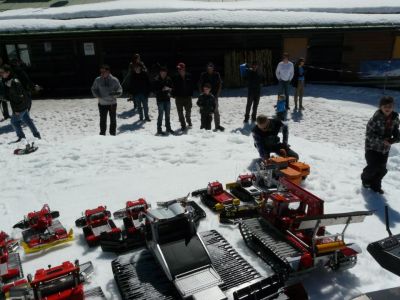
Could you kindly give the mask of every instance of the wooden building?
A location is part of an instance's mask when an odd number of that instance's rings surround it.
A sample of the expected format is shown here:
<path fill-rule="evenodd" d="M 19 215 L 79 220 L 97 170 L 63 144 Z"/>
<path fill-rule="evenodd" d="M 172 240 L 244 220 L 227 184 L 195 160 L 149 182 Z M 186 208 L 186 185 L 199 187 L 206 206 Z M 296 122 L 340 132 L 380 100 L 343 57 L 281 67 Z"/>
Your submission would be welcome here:
<path fill-rule="evenodd" d="M 119 28 L 109 27 L 72 30 L 0 31 L 0 55 L 6 62 L 16 58 L 24 61 L 33 80 L 45 88 L 43 96 L 68 96 L 87 95 L 94 78 L 98 75 L 98 66 L 104 63 L 111 65 L 112 73 L 122 80 L 127 71 L 128 64 L 133 53 L 140 53 L 145 64 L 150 68 L 158 63 L 166 65 L 174 71 L 178 62 L 185 62 L 189 71 L 197 78 L 211 60 L 224 77 L 225 87 L 237 87 L 241 85 L 238 64 L 260 58 L 266 75 L 266 85 L 275 83 L 274 70 L 283 52 L 289 52 L 293 61 L 300 57 L 305 57 L 310 68 L 307 77 L 309 81 L 349 83 L 353 84 L 378 83 L 382 80 L 374 81 L 363 79 L 359 72 L 362 63 L 368 61 L 390 61 L 400 59 L 400 33 L 396 24 L 343 25 L 339 26 L 292 27 L 269 27 L 261 26 L 249 28 L 244 27 L 228 28 L 191 27 L 171 28 Z"/>

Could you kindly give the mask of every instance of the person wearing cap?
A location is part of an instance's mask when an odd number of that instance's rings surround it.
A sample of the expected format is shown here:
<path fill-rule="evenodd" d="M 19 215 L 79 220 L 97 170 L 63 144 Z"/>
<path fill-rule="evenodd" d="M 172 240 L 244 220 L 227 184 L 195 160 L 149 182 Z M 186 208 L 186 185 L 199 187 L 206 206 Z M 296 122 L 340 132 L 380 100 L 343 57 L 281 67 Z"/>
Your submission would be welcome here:
<path fill-rule="evenodd" d="M 119 80 L 110 73 L 110 67 L 107 65 L 102 65 L 100 68 L 100 76 L 95 79 L 91 88 L 92 93 L 94 97 L 98 99 L 98 104 L 100 119 L 100 135 L 105 135 L 107 127 L 107 116 L 109 113 L 110 119 L 110 124 L 109 131 L 110 135 L 116 135 L 116 120 L 117 98 L 118 96 L 122 95 L 122 88 L 120 84 Z"/>
<path fill-rule="evenodd" d="M 215 71 L 215 67 L 213 63 L 207 63 L 207 70 L 201 74 L 200 79 L 198 85 L 199 91 L 201 94 L 203 87 L 207 82 L 211 87 L 211 93 L 215 98 L 215 105 L 214 116 L 215 130 L 224 131 L 225 128 L 220 125 L 220 117 L 218 99 L 220 95 L 222 87 L 222 81 L 219 72 Z"/>
<path fill-rule="evenodd" d="M 160 67 L 159 73 L 153 82 L 153 89 L 152 89 L 156 96 L 157 105 L 158 109 L 157 130 L 157 134 L 163 135 L 162 128 L 162 123 L 164 113 L 165 115 L 165 126 L 168 133 L 174 134 L 174 132 L 171 128 L 170 119 L 170 106 L 171 108 L 170 97 L 171 93 L 173 84 L 171 79 L 167 73 L 168 71 L 166 67 Z"/>
<path fill-rule="evenodd" d="M 260 98 L 261 90 L 261 86 L 263 82 L 264 78 L 258 67 L 258 64 L 255 60 L 247 69 L 244 76 L 244 79 L 247 80 L 248 90 L 247 102 L 246 107 L 245 114 L 244 123 L 249 123 L 250 111 L 252 107 L 251 121 L 256 122 L 257 110 Z"/>
<path fill-rule="evenodd" d="M 289 101 L 289 90 L 291 81 L 294 75 L 294 68 L 293 63 L 289 61 L 289 54 L 287 53 L 283 53 L 282 61 L 280 62 L 279 63 L 276 69 L 276 76 L 279 82 L 279 94 L 284 94 L 286 98 L 286 105 L 288 110 L 290 110 Z"/>
<path fill-rule="evenodd" d="M 388 171 L 386 167 L 390 149 L 392 144 L 400 142 L 399 119 L 399 114 L 394 111 L 394 99 L 390 96 L 384 96 L 380 99 L 379 108 L 374 114 L 372 118 L 368 121 L 366 129 L 365 150 L 365 157 L 367 164 L 361 175 L 362 184 L 364 188 L 369 188 L 373 191 L 382 194 L 384 193 L 382 186 L 382 180 Z"/>
<path fill-rule="evenodd" d="M 182 131 L 192 127 L 191 114 L 192 105 L 193 87 L 194 87 L 191 75 L 190 73 L 186 72 L 186 65 L 182 62 L 177 65 L 177 74 L 173 78 L 173 85 L 172 96 L 175 98 L 178 115 L 181 126 Z M 185 116 L 183 111 L 183 110 L 185 110 Z"/>

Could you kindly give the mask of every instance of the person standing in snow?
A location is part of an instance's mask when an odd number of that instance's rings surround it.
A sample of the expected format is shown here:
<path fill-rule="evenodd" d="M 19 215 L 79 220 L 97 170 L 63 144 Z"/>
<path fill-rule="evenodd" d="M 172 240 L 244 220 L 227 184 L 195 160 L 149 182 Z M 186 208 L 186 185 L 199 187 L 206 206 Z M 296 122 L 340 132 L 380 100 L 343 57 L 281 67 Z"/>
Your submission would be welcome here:
<path fill-rule="evenodd" d="M 177 69 L 178 73 L 173 78 L 173 86 L 172 95 L 175 99 L 178 113 L 179 121 L 181 125 L 181 130 L 184 131 L 187 127 L 192 128 L 191 115 L 193 90 L 194 87 L 191 75 L 186 70 L 185 64 L 181 62 L 177 65 Z M 183 111 L 185 108 L 185 116 Z"/>
<path fill-rule="evenodd" d="M 199 97 L 197 103 L 200 109 L 201 121 L 201 125 L 200 129 L 212 130 L 211 129 L 212 115 L 215 111 L 216 107 L 216 98 L 212 94 L 211 92 L 212 88 L 210 84 L 209 83 L 205 83 L 203 87 L 203 92 Z"/>
<path fill-rule="evenodd" d="M 207 71 L 201 74 L 198 86 L 200 94 L 202 92 L 203 88 L 206 83 L 211 86 L 211 93 L 215 100 L 214 120 L 215 124 L 215 130 L 224 131 L 224 127 L 220 125 L 220 117 L 218 99 L 220 95 L 222 87 L 222 81 L 219 72 L 216 72 L 214 64 L 210 62 L 207 65 Z"/>
<path fill-rule="evenodd" d="M 138 66 L 145 72 L 147 73 L 147 69 L 145 65 L 141 60 L 140 54 L 136 53 L 132 56 L 132 59 L 128 67 L 128 72 L 123 81 L 122 84 L 121 84 L 124 90 L 128 90 L 130 85 L 131 80 L 131 76 L 134 71 L 135 67 Z M 134 105 L 134 109 L 135 111 L 138 107 L 138 103 L 137 99 L 130 97 L 127 101 L 132 101 Z"/>
<path fill-rule="evenodd" d="M 270 158 L 270 153 L 275 153 L 280 155 L 284 154 L 286 156 L 294 157 L 297 159 L 299 158 L 298 154 L 290 148 L 290 145 L 288 145 L 288 136 L 287 125 L 278 119 L 270 119 L 264 115 L 259 115 L 256 119 L 256 124 L 252 130 L 252 134 L 254 141 L 254 145 L 257 149 L 262 160 L 266 160 Z M 283 135 L 283 142 L 280 142 L 280 139 L 278 135 L 281 130 Z"/>
<path fill-rule="evenodd" d="M 100 76 L 95 79 L 91 88 L 92 93 L 94 97 L 98 98 L 98 104 L 100 119 L 100 135 L 105 135 L 107 127 L 107 116 L 109 113 L 110 119 L 110 124 L 109 131 L 110 135 L 116 135 L 116 121 L 117 97 L 122 95 L 122 88 L 120 84 L 119 80 L 110 73 L 110 67 L 107 65 L 102 65 L 100 68 Z"/>
<path fill-rule="evenodd" d="M 292 85 L 295 89 L 294 100 L 295 106 L 294 110 L 301 109 L 299 110 L 304 110 L 303 103 L 303 99 L 305 80 L 305 68 L 304 70 L 305 59 L 303 58 L 299 58 L 294 67 L 294 76 L 292 80 Z M 298 103 L 299 101 L 299 105 L 298 107 Z"/>
<path fill-rule="evenodd" d="M 137 65 L 132 65 L 133 69 L 131 73 L 129 78 L 129 82 L 127 86 L 127 90 L 132 96 L 134 102 L 136 102 L 139 114 L 140 121 L 146 120 L 144 121 L 150 122 L 149 113 L 148 115 L 149 110 L 148 105 L 148 97 L 151 90 L 151 83 L 147 72 L 143 68 L 140 64 L 135 64 Z"/>
<path fill-rule="evenodd" d="M 0 72 L 2 75 L 2 80 L 4 87 L 4 95 L 6 100 L 10 101 L 11 106 L 13 113 L 11 117 L 11 124 L 14 129 L 16 133 L 18 138 L 17 142 L 22 141 L 20 140 L 25 139 L 25 135 L 22 129 L 21 123 L 24 122 L 30 129 L 34 137 L 41 139 L 41 135 L 40 134 L 29 115 L 28 107 L 28 98 L 25 90 L 21 82 L 16 78 L 12 72 L 12 68 L 8 65 L 4 65 L 1 69 Z"/>
<path fill-rule="evenodd" d="M 279 63 L 276 69 L 276 76 L 279 82 L 279 94 L 285 94 L 286 100 L 286 104 L 287 110 L 290 110 L 289 99 L 289 93 L 290 83 L 294 75 L 294 68 L 293 63 L 289 61 L 289 54 L 284 52 L 282 61 L 280 62 Z"/>
<path fill-rule="evenodd" d="M 383 177 L 386 175 L 387 171 L 386 167 L 390 149 L 392 144 L 400 142 L 399 122 L 399 114 L 394 111 L 394 99 L 389 96 L 384 96 L 380 99 L 379 108 L 374 114 L 372 118 L 368 121 L 366 130 L 365 149 L 365 157 L 367 164 L 361 175 L 362 184 L 364 188 L 369 188 L 375 192 L 382 194 L 384 193 L 381 186 Z"/>
<path fill-rule="evenodd" d="M 245 114 L 244 123 L 248 123 L 249 121 L 251 107 L 253 106 L 252 110 L 251 119 L 252 122 L 256 122 L 257 110 L 260 98 L 261 88 L 264 78 L 258 67 L 258 64 L 255 60 L 245 72 L 244 79 L 247 80 L 248 90 L 247 102 L 246 107 Z"/>
<path fill-rule="evenodd" d="M 157 130 L 157 134 L 163 134 L 162 129 L 162 123 L 164 113 L 165 115 L 165 124 L 167 132 L 173 134 L 174 132 L 171 127 L 170 120 L 170 107 L 171 109 L 170 97 L 172 89 L 173 84 L 171 79 L 166 72 L 168 71 L 166 67 L 160 67 L 159 74 L 155 79 L 153 83 L 153 91 L 156 96 L 157 105 L 158 109 Z"/>
<path fill-rule="evenodd" d="M 3 116 L 3 117 L 0 121 L 1 122 L 6 120 L 10 118 L 7 101 L 5 99 L 5 88 L 3 83 L 1 79 L 2 78 L 2 74 L 0 74 L 0 95 L 1 109 Z M 2 71 L 3 61 L 2 57 L 0 57 L 0 58 L 0 68 Z"/>

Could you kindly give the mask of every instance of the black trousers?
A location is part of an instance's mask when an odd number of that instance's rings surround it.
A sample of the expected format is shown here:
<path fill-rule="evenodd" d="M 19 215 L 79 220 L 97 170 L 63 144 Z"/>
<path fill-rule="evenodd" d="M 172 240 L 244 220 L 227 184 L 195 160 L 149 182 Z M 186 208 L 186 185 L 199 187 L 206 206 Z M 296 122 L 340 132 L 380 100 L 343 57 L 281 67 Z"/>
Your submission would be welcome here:
<path fill-rule="evenodd" d="M 245 119 L 248 120 L 249 118 L 251 107 L 253 107 L 252 110 L 252 115 L 251 113 L 252 120 L 255 120 L 257 115 L 257 110 L 260 98 L 260 90 L 254 90 L 250 89 L 249 88 L 248 93 L 246 108 L 245 115 Z"/>
<path fill-rule="evenodd" d="M 202 129 L 211 130 L 212 116 L 212 114 L 202 113 L 201 116 L 201 125 L 200 129 Z"/>
<path fill-rule="evenodd" d="M 10 117 L 9 111 L 8 109 L 8 105 L 6 101 L 1 101 L 3 115 L 4 119 L 9 119 Z"/>
<path fill-rule="evenodd" d="M 100 135 L 104 135 L 106 134 L 107 124 L 107 116 L 109 113 L 110 117 L 110 126 L 109 131 L 110 135 L 116 135 L 116 112 L 117 104 L 108 105 L 104 105 L 98 104 L 100 117 Z"/>
<path fill-rule="evenodd" d="M 384 176 L 386 175 L 387 171 L 386 164 L 387 166 L 388 157 L 389 153 L 383 153 L 371 150 L 366 150 L 365 155 L 366 163 L 367 161 L 367 166 L 363 170 L 361 175 L 361 179 L 364 184 L 369 184 L 372 189 L 377 189 L 381 188 L 381 183 Z"/>

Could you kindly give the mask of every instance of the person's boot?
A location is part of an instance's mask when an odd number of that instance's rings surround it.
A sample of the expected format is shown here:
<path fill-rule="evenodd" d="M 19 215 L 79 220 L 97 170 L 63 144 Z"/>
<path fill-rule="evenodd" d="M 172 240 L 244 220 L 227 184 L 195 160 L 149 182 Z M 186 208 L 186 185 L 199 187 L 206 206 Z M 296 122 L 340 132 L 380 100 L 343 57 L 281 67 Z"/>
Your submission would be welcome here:
<path fill-rule="evenodd" d="M 295 105 L 294 109 L 295 111 L 299 109 L 298 108 L 297 101 L 295 101 Z"/>
<path fill-rule="evenodd" d="M 34 133 L 34 137 L 38 139 L 41 139 L 41 136 L 39 132 L 38 131 L 35 135 Z"/>
<path fill-rule="evenodd" d="M 246 115 L 244 119 L 243 123 L 248 123 L 249 121 L 249 116 Z"/>
<path fill-rule="evenodd" d="M 174 134 L 176 133 L 169 127 L 166 129 L 167 133 Z"/>
<path fill-rule="evenodd" d="M 162 135 L 163 133 L 161 127 L 158 127 L 157 129 L 157 133 L 158 135 Z"/>
<path fill-rule="evenodd" d="M 145 120 L 146 122 L 150 122 L 152 120 L 148 117 L 146 117 Z"/>
<path fill-rule="evenodd" d="M 252 123 L 255 123 L 256 121 L 256 116 L 253 115 L 251 118 Z"/>
<path fill-rule="evenodd" d="M 216 127 L 216 130 L 219 131 L 223 132 L 225 129 L 223 126 L 220 125 Z"/>
<path fill-rule="evenodd" d="M 300 102 L 300 110 L 304 110 L 304 108 L 302 104 L 302 99 Z"/>

